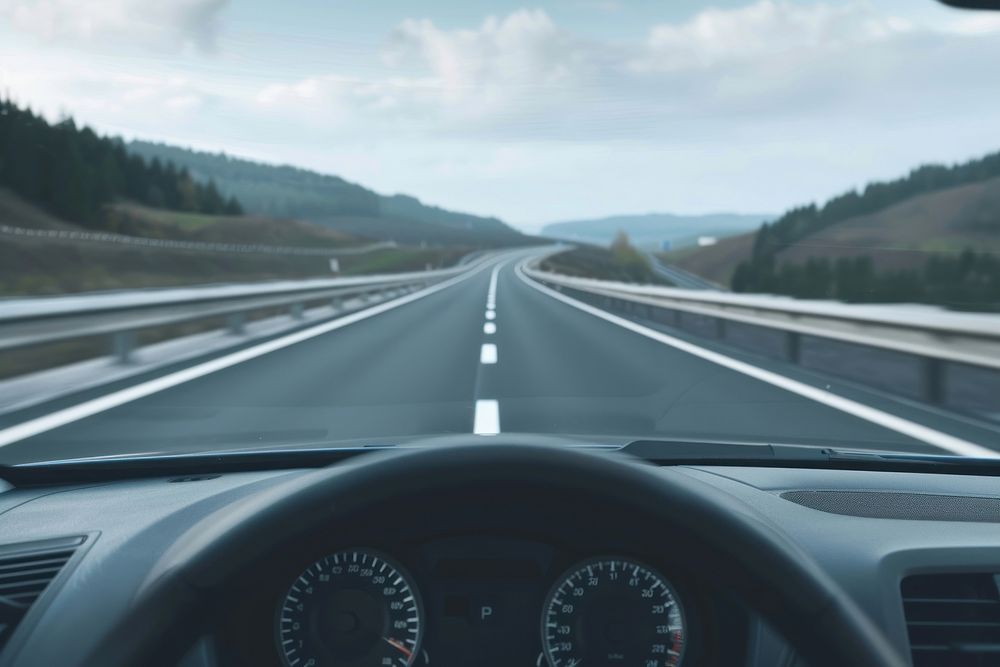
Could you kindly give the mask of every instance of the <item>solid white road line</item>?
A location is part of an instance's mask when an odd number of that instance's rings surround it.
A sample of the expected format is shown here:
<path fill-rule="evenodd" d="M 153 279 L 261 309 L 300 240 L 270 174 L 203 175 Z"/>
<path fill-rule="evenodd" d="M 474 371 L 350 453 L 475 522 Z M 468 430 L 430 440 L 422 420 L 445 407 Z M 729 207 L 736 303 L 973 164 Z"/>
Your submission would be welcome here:
<path fill-rule="evenodd" d="M 491 322 L 485 322 L 484 325 L 484 333 L 488 335 L 495 334 L 497 328 L 495 323 Z"/>
<path fill-rule="evenodd" d="M 0 447 L 43 433 L 204 376 L 290 346 L 380 314 L 447 288 L 479 273 L 482 267 L 421 290 L 349 315 L 233 353 L 145 382 L 62 409 L 28 421 L 0 430 Z"/>
<path fill-rule="evenodd" d="M 485 364 L 496 364 L 498 359 L 498 352 L 496 344 L 488 343 L 484 343 L 481 348 L 480 363 Z"/>
<path fill-rule="evenodd" d="M 500 434 L 499 405 L 497 400 L 484 399 L 475 401 L 475 412 L 473 433 L 477 435 L 495 435 Z"/>
<path fill-rule="evenodd" d="M 810 385 L 729 357 L 641 325 L 566 296 L 530 279 L 523 271 L 523 262 L 516 269 L 519 278 L 530 287 L 577 309 L 629 330 L 703 359 L 823 404 L 861 419 L 961 456 L 985 458 L 1000 458 L 1000 453 L 990 449 Z"/>
<path fill-rule="evenodd" d="M 485 314 L 486 319 L 489 320 L 494 320 L 496 316 L 495 312 L 492 310 L 487 310 Z"/>
<path fill-rule="evenodd" d="M 498 274 L 504 263 L 499 263 L 492 269 L 488 290 L 488 296 L 487 300 L 489 305 L 489 308 L 494 308 L 496 299 Z"/>

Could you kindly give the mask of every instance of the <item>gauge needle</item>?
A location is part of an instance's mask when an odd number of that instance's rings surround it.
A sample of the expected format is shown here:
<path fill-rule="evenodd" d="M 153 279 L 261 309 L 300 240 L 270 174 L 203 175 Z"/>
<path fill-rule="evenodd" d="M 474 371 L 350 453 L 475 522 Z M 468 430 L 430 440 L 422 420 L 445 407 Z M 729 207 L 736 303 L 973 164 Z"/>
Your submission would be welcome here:
<path fill-rule="evenodd" d="M 412 651 L 407 648 L 403 643 L 395 639 L 383 637 L 384 641 L 404 654 L 408 658 L 412 658 Z"/>

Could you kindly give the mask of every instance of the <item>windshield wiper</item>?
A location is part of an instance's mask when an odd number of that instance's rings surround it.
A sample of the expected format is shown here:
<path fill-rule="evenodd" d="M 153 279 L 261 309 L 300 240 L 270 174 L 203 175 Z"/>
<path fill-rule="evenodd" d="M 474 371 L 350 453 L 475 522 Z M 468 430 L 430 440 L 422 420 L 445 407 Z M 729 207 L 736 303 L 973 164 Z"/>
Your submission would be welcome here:
<path fill-rule="evenodd" d="M 773 467 L 791 467 L 930 472 L 989 475 L 1000 475 L 1000 459 L 963 457 L 959 456 L 913 453 L 884 450 L 845 449 L 810 445 L 684 440 L 644 440 L 631 441 L 620 451 L 658 465 L 711 465 Z"/>

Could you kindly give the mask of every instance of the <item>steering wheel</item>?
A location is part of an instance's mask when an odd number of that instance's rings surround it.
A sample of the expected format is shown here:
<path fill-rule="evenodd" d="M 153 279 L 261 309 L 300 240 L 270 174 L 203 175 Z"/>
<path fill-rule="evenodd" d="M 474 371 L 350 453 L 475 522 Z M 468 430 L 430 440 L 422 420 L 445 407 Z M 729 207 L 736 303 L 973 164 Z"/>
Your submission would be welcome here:
<path fill-rule="evenodd" d="M 634 526 L 646 550 L 668 549 L 692 571 L 712 567 L 712 579 L 768 619 L 813 667 L 903 667 L 907 664 L 874 623 L 812 559 L 753 509 L 686 474 L 669 468 L 660 468 L 620 455 L 564 447 L 477 441 L 472 444 L 434 446 L 361 456 L 338 465 L 291 477 L 289 481 L 235 502 L 194 525 L 160 559 L 136 598 L 133 612 L 104 637 L 86 663 L 108 667 L 175 663 L 178 651 L 193 644 L 203 619 L 206 596 L 266 557 L 277 545 L 294 543 L 317 531 L 347 529 L 359 520 L 370 521 L 430 516 L 438 521 L 449 512 L 462 513 L 526 506 L 519 499 L 542 511 L 550 505 L 564 512 L 587 507 L 587 524 L 599 530 L 601 525 Z"/>

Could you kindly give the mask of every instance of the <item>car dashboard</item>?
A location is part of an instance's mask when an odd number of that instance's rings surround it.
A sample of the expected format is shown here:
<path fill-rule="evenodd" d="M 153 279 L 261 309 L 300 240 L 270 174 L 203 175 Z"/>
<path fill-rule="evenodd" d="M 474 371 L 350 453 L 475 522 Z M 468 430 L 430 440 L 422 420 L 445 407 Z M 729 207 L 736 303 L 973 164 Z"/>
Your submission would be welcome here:
<path fill-rule="evenodd" d="M 643 543 L 588 534 L 589 507 L 562 517 L 506 511 L 508 501 L 498 498 L 489 521 L 443 525 L 432 515 L 398 524 L 319 527 L 304 540 L 268 545 L 267 557 L 201 602 L 207 610 L 199 640 L 174 662 L 185 667 L 239 665 L 579 665 L 599 644 L 608 664 L 766 666 L 799 664 L 787 643 L 708 572 L 681 568 L 668 552 L 644 550 Z M 1000 484 L 991 476 L 859 470 L 732 466 L 667 466 L 660 470 L 693 478 L 762 515 L 813 559 L 852 597 L 914 665 L 982 665 L 1000 644 L 1000 603 L 995 574 L 1000 572 Z M 224 506 L 263 493 L 308 470 L 260 470 L 5 488 L 0 495 L 0 587 L 6 604 L 0 628 L 0 665 L 80 664 L 119 617 L 128 616 L 137 592 L 152 579 L 159 557 L 193 526 Z M 582 624 L 601 628 L 587 647 L 574 644 L 571 635 Z M 630 646 L 628 656 L 615 661 L 615 646 Z M 357 600 L 356 591 L 368 587 L 373 594 Z M 321 613 L 305 614 L 308 605 L 321 605 Z M 389 618 L 387 633 L 373 618 Z M 309 618 L 324 619 L 321 632 Z M 373 663 L 372 642 L 380 647 Z"/>

